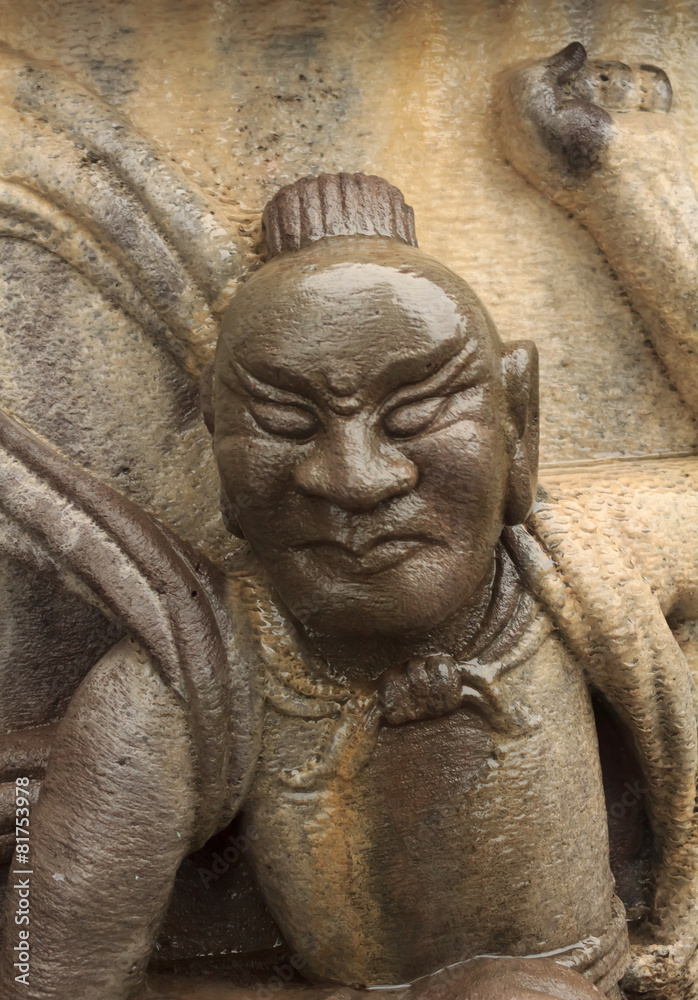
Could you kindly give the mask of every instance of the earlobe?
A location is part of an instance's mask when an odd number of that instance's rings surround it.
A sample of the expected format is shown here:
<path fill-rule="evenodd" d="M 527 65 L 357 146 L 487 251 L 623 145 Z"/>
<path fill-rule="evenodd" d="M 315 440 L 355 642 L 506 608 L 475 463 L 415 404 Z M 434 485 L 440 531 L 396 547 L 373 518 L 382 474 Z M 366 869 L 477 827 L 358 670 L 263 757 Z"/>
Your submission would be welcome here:
<path fill-rule="evenodd" d="M 215 422 L 214 414 L 215 410 L 214 379 L 214 363 L 210 362 L 203 368 L 199 384 L 200 400 L 200 406 L 205 424 L 212 436 L 214 432 Z"/>
<path fill-rule="evenodd" d="M 505 511 L 505 524 L 512 525 L 523 523 L 530 512 L 536 495 L 538 464 L 539 430 L 538 351 L 532 341 L 515 341 L 504 345 L 502 361 L 503 382 L 509 416 L 516 436 L 515 446 L 509 474 L 508 490 Z"/>

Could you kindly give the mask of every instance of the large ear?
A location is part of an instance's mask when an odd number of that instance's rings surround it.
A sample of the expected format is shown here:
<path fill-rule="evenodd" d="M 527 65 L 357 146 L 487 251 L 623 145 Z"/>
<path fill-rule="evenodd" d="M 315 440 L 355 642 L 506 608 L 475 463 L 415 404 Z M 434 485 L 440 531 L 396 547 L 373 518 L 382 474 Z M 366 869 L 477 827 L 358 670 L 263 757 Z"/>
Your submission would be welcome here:
<path fill-rule="evenodd" d="M 502 363 L 504 386 L 509 416 L 516 436 L 516 443 L 509 475 L 508 493 L 505 509 L 505 524 L 510 525 L 522 524 L 530 512 L 536 495 L 538 464 L 539 432 L 539 398 L 538 353 L 535 344 L 530 341 L 515 341 L 504 344 Z"/>

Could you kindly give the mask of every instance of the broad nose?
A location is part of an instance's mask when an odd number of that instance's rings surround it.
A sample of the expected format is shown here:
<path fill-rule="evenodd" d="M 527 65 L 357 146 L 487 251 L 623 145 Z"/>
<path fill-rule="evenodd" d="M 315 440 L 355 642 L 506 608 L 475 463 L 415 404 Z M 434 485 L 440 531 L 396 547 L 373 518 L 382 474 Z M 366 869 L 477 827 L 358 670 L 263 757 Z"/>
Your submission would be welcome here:
<path fill-rule="evenodd" d="M 294 475 L 297 488 L 305 494 L 320 497 L 346 510 L 361 511 L 372 509 L 382 501 L 408 493 L 416 486 L 418 479 L 418 468 L 398 450 L 379 440 L 368 424 L 360 419 L 340 417 L 326 433 L 316 440 L 311 454 L 296 467 Z"/>

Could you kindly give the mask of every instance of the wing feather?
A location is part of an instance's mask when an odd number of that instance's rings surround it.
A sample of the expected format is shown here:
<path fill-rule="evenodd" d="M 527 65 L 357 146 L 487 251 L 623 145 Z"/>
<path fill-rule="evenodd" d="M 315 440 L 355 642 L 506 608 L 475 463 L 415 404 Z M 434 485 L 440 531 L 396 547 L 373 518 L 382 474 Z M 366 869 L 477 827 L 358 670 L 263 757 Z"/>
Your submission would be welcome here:
<path fill-rule="evenodd" d="M 241 238 L 238 225 L 231 222 L 123 116 L 72 81 L 59 78 L 52 69 L 1 46 L 4 66 L 0 73 L 0 121 L 3 131 L 0 161 L 0 233 L 38 243 L 62 257 L 159 340 L 194 379 L 213 354 L 220 315 L 242 276 L 255 263 L 255 256 Z"/>

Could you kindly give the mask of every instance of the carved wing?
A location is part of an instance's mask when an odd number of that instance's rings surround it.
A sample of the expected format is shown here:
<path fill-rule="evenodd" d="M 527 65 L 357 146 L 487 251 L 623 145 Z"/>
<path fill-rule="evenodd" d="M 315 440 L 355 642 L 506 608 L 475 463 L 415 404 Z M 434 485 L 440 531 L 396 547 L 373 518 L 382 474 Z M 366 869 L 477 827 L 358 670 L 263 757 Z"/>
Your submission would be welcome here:
<path fill-rule="evenodd" d="M 195 379 L 212 355 L 220 312 L 229 299 L 235 282 L 250 264 L 251 254 L 215 205 L 133 128 L 127 119 L 82 88 L 56 77 L 48 68 L 4 49 L 1 76 L 3 145 L 0 154 L 0 233 L 7 238 L 30 241 L 63 259 L 88 279 L 109 301 L 119 305 Z"/>
<path fill-rule="evenodd" d="M 248 218 L 221 209 L 115 110 L 76 83 L 4 47 L 0 75 L 0 117 L 4 139 L 0 151 L 0 260 L 4 293 L 0 301 L 0 406 L 82 469 L 86 469 L 215 558 L 231 545 L 218 516 L 218 486 L 207 434 L 198 415 L 198 376 L 214 350 L 219 316 L 237 281 L 256 259 L 239 226 Z M 50 723 L 59 716 L 71 691 L 94 661 L 119 635 L 119 625 L 106 622 L 104 608 L 79 572 L 56 566 L 56 548 L 40 546 L 12 520 L 3 523 L 3 557 L 0 567 L 0 600 L 3 622 L 0 638 L 0 733 Z M 25 571 L 29 555 L 35 574 Z M 83 636 L 70 645 L 70 633 Z"/>
<path fill-rule="evenodd" d="M 0 75 L 0 264 L 3 276 L 0 324 L 0 776 L 43 773 L 54 724 L 86 670 L 127 630 L 148 648 L 166 680 L 189 706 L 203 781 L 220 801 L 228 767 L 220 737 L 233 716 L 220 683 L 226 655 L 222 634 L 227 622 L 209 565 L 142 508 L 215 558 L 231 543 L 219 523 L 217 478 L 210 456 L 209 440 L 198 413 L 198 378 L 213 354 L 220 314 L 255 255 L 239 229 L 255 220 L 227 210 L 201 190 L 114 109 L 53 69 L 3 47 Z"/>

